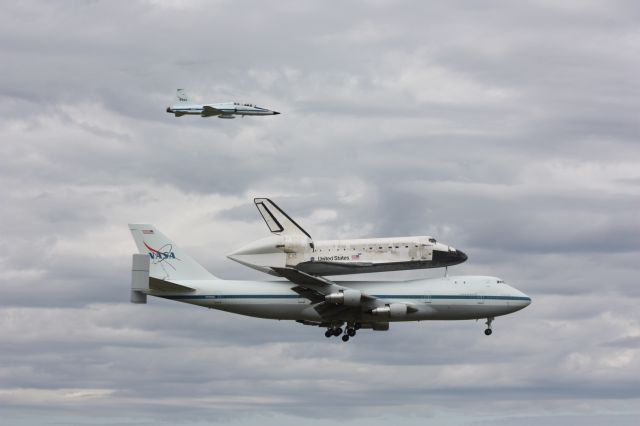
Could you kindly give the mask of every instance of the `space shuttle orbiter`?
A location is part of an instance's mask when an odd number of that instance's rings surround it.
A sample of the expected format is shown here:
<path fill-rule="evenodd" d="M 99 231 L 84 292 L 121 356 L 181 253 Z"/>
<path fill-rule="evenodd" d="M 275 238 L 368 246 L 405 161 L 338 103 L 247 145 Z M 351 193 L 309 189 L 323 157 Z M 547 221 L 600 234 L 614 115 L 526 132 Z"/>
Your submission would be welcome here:
<path fill-rule="evenodd" d="M 281 275 L 275 271 L 279 268 L 293 268 L 311 275 L 336 275 L 393 271 L 445 267 L 458 264 L 467 260 L 466 254 L 429 236 L 413 236 L 403 237 L 315 241 L 308 233 L 272 201 L 266 198 L 255 198 L 254 202 L 273 235 L 249 244 L 228 255 L 230 259 L 249 267 L 274 275 Z"/>

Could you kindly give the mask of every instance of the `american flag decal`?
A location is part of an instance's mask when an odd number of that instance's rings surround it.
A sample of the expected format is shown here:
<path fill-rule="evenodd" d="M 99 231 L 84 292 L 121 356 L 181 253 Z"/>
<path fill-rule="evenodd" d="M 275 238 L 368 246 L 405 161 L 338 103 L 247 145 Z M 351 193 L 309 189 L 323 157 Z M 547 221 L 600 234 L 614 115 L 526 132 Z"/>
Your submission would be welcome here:
<path fill-rule="evenodd" d="M 154 234 L 154 231 L 152 230 L 142 230 L 142 233 L 145 234 Z"/>
<path fill-rule="evenodd" d="M 359 260 L 359 256 L 361 255 L 358 254 L 356 255 L 352 255 L 351 258 L 352 262 L 354 260 Z"/>

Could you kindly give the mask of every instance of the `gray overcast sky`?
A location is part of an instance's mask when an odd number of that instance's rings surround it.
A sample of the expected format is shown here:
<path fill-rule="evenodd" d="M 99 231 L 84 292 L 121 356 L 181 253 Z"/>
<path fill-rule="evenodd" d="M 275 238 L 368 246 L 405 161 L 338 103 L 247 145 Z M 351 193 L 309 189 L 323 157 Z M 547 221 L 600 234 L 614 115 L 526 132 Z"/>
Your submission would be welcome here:
<path fill-rule="evenodd" d="M 4 1 L 0 9 L 0 237 L 3 243 L 0 312 L 0 410 L 3 424 L 206 424 L 318 425 L 335 420 L 350 426 L 402 424 L 483 425 L 636 425 L 640 416 L 640 215 L 640 5 L 634 1 L 373 1 L 369 2 L 237 1 L 96 1 L 76 2 Z M 253 319 L 155 299 L 145 306 L 129 305 L 130 254 L 135 250 L 126 223 L 152 222 L 216 274 L 225 278 L 269 278 L 225 259 L 225 253 L 269 233 L 251 203 L 254 196 L 272 197 L 316 238 L 430 234 L 468 253 L 470 259 L 451 272 L 498 275 L 534 298 L 530 308 L 495 321 L 493 337 L 485 338 L 481 322 L 393 324 L 389 333 L 361 333 L 354 342 L 326 341 L 320 330 L 291 323 Z M 224 120 L 166 115 L 177 87 L 186 88 L 196 100 L 253 102 L 282 112 L 280 116 Z M 442 274 L 437 270 L 377 276 L 401 279 Z"/>

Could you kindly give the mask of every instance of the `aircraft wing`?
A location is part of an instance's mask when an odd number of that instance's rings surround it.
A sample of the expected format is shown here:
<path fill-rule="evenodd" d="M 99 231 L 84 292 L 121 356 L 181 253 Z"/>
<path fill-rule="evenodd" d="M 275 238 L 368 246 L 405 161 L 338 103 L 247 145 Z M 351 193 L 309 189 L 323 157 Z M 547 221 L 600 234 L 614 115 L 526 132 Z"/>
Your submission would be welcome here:
<path fill-rule="evenodd" d="M 345 314 L 354 317 L 370 314 L 379 308 L 387 311 L 391 316 L 391 307 L 395 307 L 406 313 L 416 312 L 417 308 L 410 303 L 398 302 L 382 299 L 336 283 L 323 277 L 311 275 L 293 268 L 283 268 L 271 267 L 274 271 L 298 286 L 292 289 L 315 304 L 312 309 L 315 309 L 324 321 L 329 321 L 344 318 Z M 388 329 L 388 321 L 382 318 L 378 321 L 370 321 L 374 329 L 384 330 Z"/>
<path fill-rule="evenodd" d="M 207 105 L 204 105 L 203 108 L 201 115 L 203 117 L 215 116 L 223 114 L 223 111 Z"/>
<path fill-rule="evenodd" d="M 286 268 L 272 267 L 273 270 L 283 277 L 296 284 L 300 287 L 301 291 L 294 290 L 313 302 L 316 301 L 324 300 L 324 296 L 350 290 L 350 288 L 345 286 L 339 285 L 323 277 L 311 275 L 293 268 Z M 361 294 L 361 307 L 372 309 L 379 306 L 383 306 L 386 302 L 371 295 Z"/>

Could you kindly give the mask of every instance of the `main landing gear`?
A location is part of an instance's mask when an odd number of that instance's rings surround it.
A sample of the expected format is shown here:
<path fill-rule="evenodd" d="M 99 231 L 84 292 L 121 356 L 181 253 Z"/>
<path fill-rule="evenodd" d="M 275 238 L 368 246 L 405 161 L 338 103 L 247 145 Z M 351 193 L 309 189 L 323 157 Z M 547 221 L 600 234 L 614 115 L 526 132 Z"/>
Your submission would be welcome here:
<path fill-rule="evenodd" d="M 342 341 L 347 342 L 350 338 L 355 336 L 357 331 L 361 326 L 357 323 L 353 324 L 347 324 L 343 335 L 343 329 L 339 326 L 331 327 L 326 330 L 325 335 L 328 338 L 334 336 L 338 337 L 338 336 L 342 335 Z"/>
<path fill-rule="evenodd" d="M 487 328 L 484 332 L 487 336 L 491 335 L 492 333 L 491 325 L 494 319 L 494 317 L 488 317 L 486 322 Z"/>
<path fill-rule="evenodd" d="M 332 328 L 328 328 L 326 332 L 325 333 L 325 337 L 330 338 L 328 337 L 335 336 L 340 336 L 343 332 L 342 328 L 340 327 L 336 327 Z"/>

